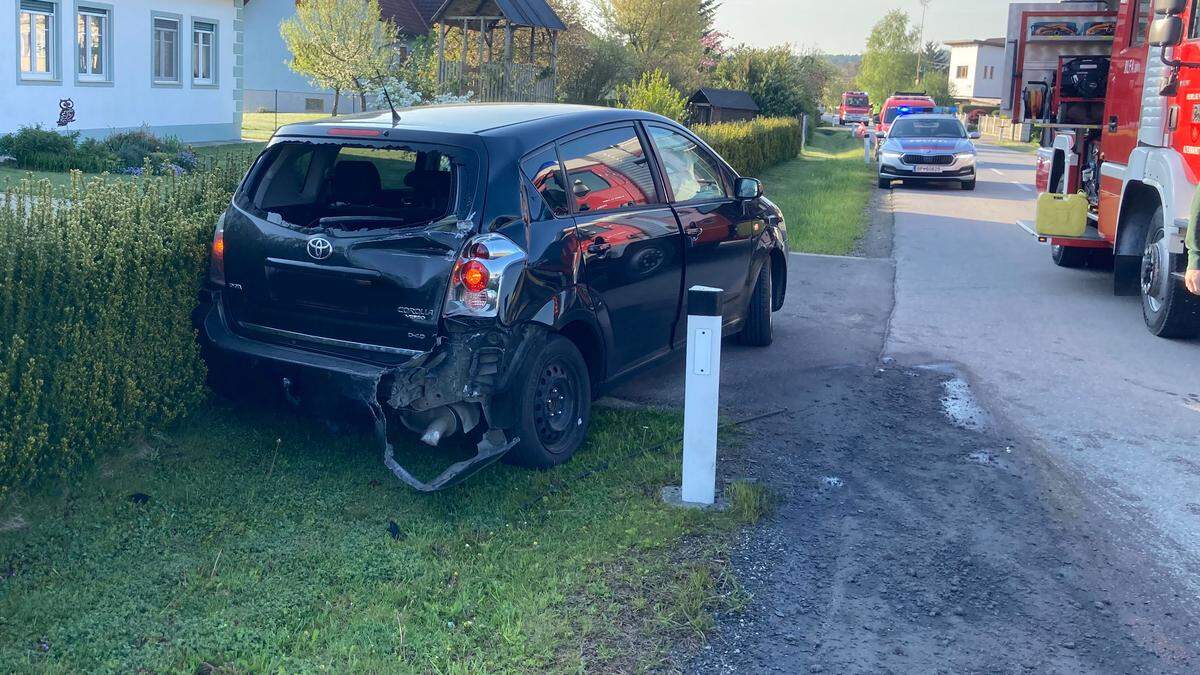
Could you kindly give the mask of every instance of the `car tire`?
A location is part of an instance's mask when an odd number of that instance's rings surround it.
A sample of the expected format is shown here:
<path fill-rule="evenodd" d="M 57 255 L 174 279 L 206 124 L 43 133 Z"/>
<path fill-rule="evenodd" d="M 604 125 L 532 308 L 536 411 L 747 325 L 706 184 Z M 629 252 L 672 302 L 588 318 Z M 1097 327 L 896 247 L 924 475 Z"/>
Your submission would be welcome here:
<path fill-rule="evenodd" d="M 963 181 L 961 184 L 961 189 L 963 190 L 972 191 L 976 189 L 976 181 L 977 180 L 973 179 L 969 181 Z"/>
<path fill-rule="evenodd" d="M 1086 265 L 1090 257 L 1090 250 L 1085 248 L 1056 245 L 1051 245 L 1051 252 L 1052 260 L 1058 267 L 1069 268 L 1080 268 Z"/>
<path fill-rule="evenodd" d="M 773 329 L 772 306 L 773 291 L 771 267 L 769 263 L 764 263 L 759 273 L 749 304 L 746 320 L 738 337 L 740 343 L 749 346 L 763 347 L 771 345 L 773 341 Z"/>
<path fill-rule="evenodd" d="M 533 469 L 547 469 L 564 463 L 573 457 L 586 438 L 590 420 L 591 398 L 591 384 L 588 369 L 579 351 L 571 341 L 559 335 L 551 335 L 543 349 L 525 360 L 507 393 L 515 414 L 511 434 L 520 440 L 505 457 L 505 462 Z"/>
<path fill-rule="evenodd" d="M 1148 230 L 1139 277 L 1143 314 L 1147 328 L 1156 336 L 1171 339 L 1187 339 L 1200 334 L 1200 298 L 1191 294 L 1173 275 L 1177 272 L 1182 272 L 1186 269 L 1185 256 L 1170 253 L 1163 223 L 1163 212 L 1161 206 L 1153 214 Z"/>
<path fill-rule="evenodd" d="M 890 190 L 892 187 L 893 180 L 884 178 L 878 178 L 878 187 L 881 189 Z"/>

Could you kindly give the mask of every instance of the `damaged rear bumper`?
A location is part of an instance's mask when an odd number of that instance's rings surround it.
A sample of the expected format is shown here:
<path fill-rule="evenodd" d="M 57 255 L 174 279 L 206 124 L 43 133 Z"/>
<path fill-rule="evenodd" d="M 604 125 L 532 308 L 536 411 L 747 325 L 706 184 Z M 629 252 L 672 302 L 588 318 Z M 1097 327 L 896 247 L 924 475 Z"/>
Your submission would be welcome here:
<path fill-rule="evenodd" d="M 461 333 L 430 351 L 416 354 L 405 363 L 392 366 L 375 364 L 303 348 L 244 337 L 231 329 L 218 293 L 213 293 L 212 301 L 201 308 L 197 318 L 202 342 L 221 356 L 280 379 L 286 387 L 292 376 L 325 395 L 332 395 L 363 404 L 370 411 L 377 440 L 382 450 L 384 462 L 397 478 L 418 491 L 431 492 L 454 486 L 500 459 L 519 441 L 505 438 L 491 405 L 492 395 L 502 387 L 514 353 L 525 349 L 509 349 L 515 338 L 511 331 L 487 330 Z M 486 430 L 473 458 L 455 463 L 429 482 L 418 479 L 396 461 L 388 433 L 389 410 L 413 428 L 412 420 L 424 420 L 452 414 L 457 410 L 479 410 L 468 429 L 483 423 Z M 465 428 L 468 415 L 457 414 Z"/>

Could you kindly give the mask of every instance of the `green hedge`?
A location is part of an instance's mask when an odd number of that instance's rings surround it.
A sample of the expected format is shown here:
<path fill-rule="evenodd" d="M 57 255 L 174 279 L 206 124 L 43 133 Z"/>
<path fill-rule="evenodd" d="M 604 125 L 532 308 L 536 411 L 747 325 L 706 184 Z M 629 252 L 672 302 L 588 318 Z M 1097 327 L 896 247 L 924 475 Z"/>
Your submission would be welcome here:
<path fill-rule="evenodd" d="M 46 181 L 22 181 L 6 188 L 0 200 L 0 490 L 38 477 L 66 474 L 101 448 L 112 447 L 179 417 L 202 398 L 204 374 L 190 321 L 214 225 L 242 174 L 245 164 L 232 159 L 204 172 L 184 177 L 125 180 L 84 179 L 76 173 L 69 191 L 56 190 Z"/>
<path fill-rule="evenodd" d="M 748 176 L 758 176 L 766 169 L 799 156 L 802 145 L 802 129 L 800 121 L 794 118 L 760 118 L 747 122 L 735 122 L 693 126 L 693 131 L 702 138 L 741 174 Z"/>

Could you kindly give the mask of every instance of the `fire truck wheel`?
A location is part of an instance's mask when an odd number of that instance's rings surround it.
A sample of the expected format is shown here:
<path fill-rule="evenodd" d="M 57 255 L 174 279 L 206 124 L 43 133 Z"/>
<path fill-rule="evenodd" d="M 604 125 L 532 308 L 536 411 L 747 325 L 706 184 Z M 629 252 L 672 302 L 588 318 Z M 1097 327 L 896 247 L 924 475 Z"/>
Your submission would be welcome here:
<path fill-rule="evenodd" d="M 1070 247 L 1058 245 L 1051 245 L 1052 261 L 1058 266 L 1066 268 L 1077 268 L 1085 266 L 1088 260 L 1089 249 L 1077 247 Z"/>
<path fill-rule="evenodd" d="M 1189 293 L 1173 274 L 1186 270 L 1185 256 L 1170 253 L 1163 223 L 1163 213 L 1160 206 L 1151 220 L 1143 255 L 1139 277 L 1144 319 L 1149 330 L 1158 337 L 1174 339 L 1195 337 L 1200 331 L 1200 298 Z"/>

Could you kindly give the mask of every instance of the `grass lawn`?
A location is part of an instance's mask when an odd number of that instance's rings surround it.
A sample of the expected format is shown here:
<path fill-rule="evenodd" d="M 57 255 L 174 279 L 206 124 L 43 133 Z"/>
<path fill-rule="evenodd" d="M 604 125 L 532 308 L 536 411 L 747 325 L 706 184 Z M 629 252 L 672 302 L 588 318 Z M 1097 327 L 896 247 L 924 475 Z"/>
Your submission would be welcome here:
<path fill-rule="evenodd" d="M 218 401 L 198 413 L 184 427 L 102 460 L 70 484 L 38 488 L 33 496 L 14 496 L 0 513 L 0 671 L 93 672 L 195 672 L 210 665 L 222 672 L 417 672 L 627 671 L 663 667 L 667 648 L 710 627 L 712 610 L 743 602 L 721 555 L 722 532 L 736 526 L 737 516 L 670 509 L 659 502 L 659 488 L 679 481 L 679 444 L 681 419 L 666 413 L 598 410 L 588 446 L 572 463 L 546 473 L 495 465 L 454 489 L 430 495 L 415 494 L 385 470 L 371 435 L 335 434 L 289 411 L 249 410 Z M 402 444 L 397 454 L 426 477 L 433 475 L 435 451 Z M 730 495 L 756 517 L 763 496 L 731 489 Z M 136 492 L 150 496 L 141 506 L 129 498 Z"/>
<path fill-rule="evenodd" d="M 267 141 L 278 128 L 286 124 L 330 117 L 324 113 L 243 113 L 243 139 L 259 141 Z"/>
<path fill-rule="evenodd" d="M 864 163 L 862 142 L 846 130 L 817 130 L 803 157 L 771 168 L 762 177 L 767 195 L 782 208 L 788 226 L 790 245 L 793 251 L 837 255 L 850 254 L 866 230 L 869 220 L 867 205 L 874 187 L 875 165 Z"/>

